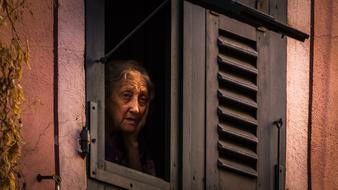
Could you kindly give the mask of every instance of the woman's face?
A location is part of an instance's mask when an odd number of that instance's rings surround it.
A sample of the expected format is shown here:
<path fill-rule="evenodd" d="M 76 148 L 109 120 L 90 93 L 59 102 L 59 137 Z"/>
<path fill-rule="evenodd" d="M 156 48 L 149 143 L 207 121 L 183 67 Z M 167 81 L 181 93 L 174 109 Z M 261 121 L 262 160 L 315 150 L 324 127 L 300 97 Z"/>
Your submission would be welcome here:
<path fill-rule="evenodd" d="M 136 71 L 128 71 L 122 78 L 121 80 L 113 85 L 113 89 L 111 97 L 111 102 L 110 111 L 115 131 L 116 129 L 125 133 L 133 133 L 143 127 L 145 120 L 147 116 L 149 105 L 149 93 L 146 81 L 144 77 L 140 72 Z"/>

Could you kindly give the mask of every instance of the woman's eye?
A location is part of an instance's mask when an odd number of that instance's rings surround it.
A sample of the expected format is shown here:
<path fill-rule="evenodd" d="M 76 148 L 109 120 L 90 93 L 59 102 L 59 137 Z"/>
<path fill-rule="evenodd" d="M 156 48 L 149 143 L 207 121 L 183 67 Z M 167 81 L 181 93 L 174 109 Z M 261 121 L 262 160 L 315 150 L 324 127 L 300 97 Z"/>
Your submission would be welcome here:
<path fill-rule="evenodd" d="M 142 96 L 139 98 L 140 104 L 145 105 L 148 101 L 148 97 L 146 96 Z"/>
<path fill-rule="evenodd" d="M 126 100 L 128 100 L 132 98 L 132 93 L 128 92 L 123 92 L 122 94 L 122 98 Z"/>

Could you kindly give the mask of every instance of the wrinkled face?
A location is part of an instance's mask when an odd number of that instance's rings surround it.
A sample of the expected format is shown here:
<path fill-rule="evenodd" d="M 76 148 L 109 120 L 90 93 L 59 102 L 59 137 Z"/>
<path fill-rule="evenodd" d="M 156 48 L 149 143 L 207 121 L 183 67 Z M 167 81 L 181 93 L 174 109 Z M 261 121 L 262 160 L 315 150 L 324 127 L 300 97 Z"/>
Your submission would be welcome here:
<path fill-rule="evenodd" d="M 112 90 L 110 111 L 111 115 L 113 121 L 114 129 L 126 133 L 132 133 L 144 125 L 145 120 L 147 116 L 149 105 L 149 93 L 146 81 L 143 75 L 137 71 L 128 71 L 122 78 L 120 81 L 113 85 L 114 90 Z"/>

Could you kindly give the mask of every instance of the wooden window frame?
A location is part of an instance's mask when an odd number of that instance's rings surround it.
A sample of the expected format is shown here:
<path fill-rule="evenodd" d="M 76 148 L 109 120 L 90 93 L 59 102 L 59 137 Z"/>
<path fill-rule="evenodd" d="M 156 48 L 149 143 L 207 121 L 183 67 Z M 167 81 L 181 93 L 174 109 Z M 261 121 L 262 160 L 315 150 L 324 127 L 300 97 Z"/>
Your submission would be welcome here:
<path fill-rule="evenodd" d="M 170 168 L 170 182 L 110 162 L 104 161 L 104 65 L 96 61 L 104 55 L 104 0 L 90 1 L 86 0 L 86 92 L 88 104 L 87 108 L 87 122 L 90 128 L 92 140 L 90 158 L 88 158 L 88 189 L 104 189 L 106 183 L 128 189 L 197 189 L 208 188 L 206 181 L 206 168 L 208 164 L 206 158 L 208 142 L 206 140 L 206 107 L 205 102 L 207 98 L 206 79 L 207 77 L 205 71 L 209 65 L 205 64 L 207 57 L 205 49 L 207 35 L 205 35 L 207 29 L 206 22 L 207 12 L 204 7 L 199 7 L 199 2 L 206 2 L 201 0 L 171 0 L 171 66 L 170 89 Z M 285 163 L 285 138 L 281 149 L 284 150 L 283 161 Z M 269 32 L 274 39 L 280 38 L 279 34 Z M 277 69 L 268 74 L 275 74 L 281 71 Z M 271 93 L 272 98 L 278 98 L 278 94 Z M 285 104 L 281 103 L 277 106 L 285 108 Z M 277 40 L 273 40 L 272 44 L 278 45 Z M 260 28 L 263 36 L 265 28 Z M 282 132 L 285 137 L 285 126 Z M 203 103 L 195 103 L 203 99 Z M 286 82 L 284 77 L 282 87 Z M 278 52 L 277 48 L 271 49 Z M 279 188 L 283 188 L 284 182 Z M 286 99 L 283 93 L 282 98 Z M 281 58 L 286 59 L 286 55 Z M 286 19 L 281 21 L 285 23 Z"/>
<path fill-rule="evenodd" d="M 170 52 L 171 56 L 170 97 L 170 160 L 170 178 L 168 182 L 163 179 L 140 172 L 105 160 L 105 133 L 104 116 L 105 112 L 104 93 L 105 93 L 104 84 L 105 79 L 104 74 L 104 65 L 97 60 L 104 56 L 105 51 L 104 47 L 105 43 L 104 34 L 104 0 L 86 0 L 86 53 L 85 57 L 86 79 L 87 121 L 87 126 L 91 132 L 90 154 L 87 158 L 88 172 L 88 189 L 103 189 L 106 187 L 116 189 L 122 188 L 129 189 L 178 189 L 178 167 L 179 163 L 178 159 L 179 107 L 178 103 L 179 99 L 179 45 L 178 41 L 179 25 L 179 0 L 174 0 L 170 1 L 171 11 L 171 46 Z"/>

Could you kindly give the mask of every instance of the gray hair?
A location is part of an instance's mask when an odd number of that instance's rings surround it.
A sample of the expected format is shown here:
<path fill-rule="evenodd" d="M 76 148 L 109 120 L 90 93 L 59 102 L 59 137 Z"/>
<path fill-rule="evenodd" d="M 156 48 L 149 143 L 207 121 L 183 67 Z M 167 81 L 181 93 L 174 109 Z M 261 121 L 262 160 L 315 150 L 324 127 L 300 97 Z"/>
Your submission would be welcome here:
<path fill-rule="evenodd" d="M 111 95 L 113 90 L 114 90 L 114 84 L 115 84 L 120 81 L 124 77 L 127 72 L 132 71 L 137 71 L 141 73 L 146 81 L 149 94 L 150 98 L 150 100 L 152 100 L 154 96 L 154 87 L 152 82 L 147 71 L 146 70 L 140 63 L 134 60 L 113 60 L 113 61 L 106 63 L 105 74 L 105 81 L 106 79 L 105 85 L 106 95 L 110 96 Z"/>

